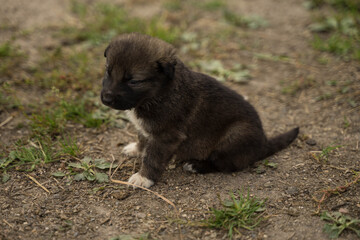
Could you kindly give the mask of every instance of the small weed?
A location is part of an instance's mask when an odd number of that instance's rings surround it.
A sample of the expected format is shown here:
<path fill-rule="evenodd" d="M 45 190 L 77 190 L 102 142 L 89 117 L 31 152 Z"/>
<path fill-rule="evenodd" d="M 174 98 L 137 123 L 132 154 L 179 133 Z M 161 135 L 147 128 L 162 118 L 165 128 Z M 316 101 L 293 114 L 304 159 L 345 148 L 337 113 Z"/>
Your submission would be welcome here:
<path fill-rule="evenodd" d="M 319 157 L 321 159 L 323 159 L 327 161 L 330 153 L 337 149 L 343 147 L 340 145 L 336 145 L 338 146 L 329 146 L 323 149 L 320 154 Z"/>
<path fill-rule="evenodd" d="M 171 11 L 177 11 L 182 9 L 182 1 L 180 0 L 169 0 L 165 2 L 164 5 L 165 8 Z"/>
<path fill-rule="evenodd" d="M 92 181 L 96 180 L 96 181 L 100 183 L 104 182 L 108 182 L 108 175 L 104 173 L 99 172 L 95 169 L 109 169 L 111 165 L 110 163 L 103 159 L 96 159 L 94 160 L 89 157 L 85 157 L 79 162 L 81 163 L 69 163 L 68 166 L 71 172 L 75 172 L 79 171 L 81 172 L 74 175 L 74 180 L 79 181 L 85 180 Z M 118 166 L 115 164 L 113 164 L 113 168 L 114 167 Z"/>
<path fill-rule="evenodd" d="M 88 11 L 87 5 L 78 1 L 74 0 L 71 0 L 71 10 L 73 13 L 81 18 L 83 18 L 87 15 Z"/>
<path fill-rule="evenodd" d="M 226 69 L 223 65 L 221 61 L 217 60 L 210 60 L 208 61 L 204 60 L 202 61 L 198 61 L 193 63 L 194 66 L 209 74 L 215 75 L 219 81 L 223 81 L 228 80 L 238 83 L 247 83 L 251 78 L 251 76 L 249 70 L 245 68 L 245 66 L 238 64 L 233 65 L 231 69 Z"/>
<path fill-rule="evenodd" d="M 359 238 L 360 236 L 360 219 L 356 219 L 349 216 L 343 215 L 342 213 L 338 212 L 331 213 L 324 211 L 321 215 L 321 219 L 330 222 L 325 224 L 323 230 L 328 234 L 330 238 L 338 238 L 344 230 L 348 229 L 356 233 Z"/>
<path fill-rule="evenodd" d="M 327 84 L 330 86 L 337 86 L 338 82 L 335 80 L 330 80 L 332 81 L 327 81 Z"/>
<path fill-rule="evenodd" d="M 321 190 L 322 194 L 320 198 L 318 198 L 314 196 L 312 197 L 315 202 L 317 202 L 317 209 L 315 213 L 318 214 L 319 214 L 321 209 L 321 205 L 331 196 L 334 195 L 338 195 L 343 192 L 344 192 L 350 188 L 352 186 L 356 184 L 360 181 L 360 172 L 358 172 L 354 171 L 354 178 L 351 182 L 347 182 L 345 185 L 341 185 L 331 189 L 332 188 Z"/>
<path fill-rule="evenodd" d="M 324 148 L 320 151 L 315 151 L 311 152 L 311 156 L 316 160 L 319 161 L 323 161 L 327 162 L 329 157 L 330 153 L 337 149 L 343 147 L 340 145 L 336 145 L 338 146 L 329 146 Z"/>
<path fill-rule="evenodd" d="M 232 239 L 233 233 L 235 231 L 239 231 L 236 229 L 243 228 L 249 230 L 253 230 L 257 226 L 264 220 L 263 214 L 262 214 L 265 210 L 264 206 L 265 202 L 264 200 L 260 200 L 255 197 L 250 197 L 249 191 L 246 195 L 239 191 L 238 192 L 238 197 L 235 197 L 234 193 L 230 193 L 231 199 L 224 202 L 220 199 L 220 201 L 223 207 L 222 209 L 210 209 L 213 217 L 205 222 L 207 226 L 213 228 L 218 228 L 227 229 L 229 238 Z"/>
<path fill-rule="evenodd" d="M 2 109 L 3 110 L 7 109 L 7 110 L 19 108 L 21 105 L 19 101 L 15 98 L 9 94 L 4 91 L 0 88 L 0 113 Z"/>
<path fill-rule="evenodd" d="M 266 53 L 255 53 L 255 57 L 262 60 L 266 60 L 278 62 L 290 62 L 290 61 L 289 57 L 280 55 L 274 55 Z"/>
<path fill-rule="evenodd" d="M 315 86 L 316 82 L 314 79 L 310 78 L 301 78 L 303 79 L 299 79 L 292 82 L 288 85 L 282 88 L 282 93 L 285 94 L 289 94 L 293 96 L 297 94 L 299 92 L 303 90 L 308 89 Z"/>
<path fill-rule="evenodd" d="M 10 181 L 11 176 L 10 175 L 5 172 L 7 171 L 3 171 L 1 181 L 2 183 L 6 183 L 9 179 Z"/>
<path fill-rule="evenodd" d="M 13 46 L 10 42 L 6 42 L 2 44 L 0 44 L 0 73 L 1 75 L 12 76 L 18 72 L 14 69 L 17 69 L 27 58 L 27 56 L 18 49 L 20 48 Z"/>
<path fill-rule="evenodd" d="M 210 11 L 215 11 L 221 9 L 223 9 L 226 5 L 226 3 L 222 0 L 209 0 L 211 1 L 207 1 L 203 3 L 202 2 L 200 6 L 205 10 Z"/>
<path fill-rule="evenodd" d="M 9 168 L 14 168 L 20 171 L 33 171 L 38 164 L 44 164 L 52 162 L 56 160 L 56 156 L 51 146 L 45 143 L 38 141 L 38 145 L 33 144 L 33 146 L 17 146 L 15 150 L 11 151 L 7 157 L 0 160 L 0 168 L 5 170 Z"/>
<path fill-rule="evenodd" d="M 360 60 L 360 26 L 359 22 L 360 10 L 360 5 L 358 0 L 311 0 L 313 1 L 308 1 L 306 5 L 310 8 L 319 8 L 323 7 L 332 8 L 331 15 L 327 14 L 323 14 L 317 21 L 309 26 L 310 30 L 315 33 L 312 43 L 313 47 L 321 51 L 326 51 L 345 58 L 350 58 Z"/>
<path fill-rule="evenodd" d="M 79 123 L 89 128 L 98 128 L 108 120 L 100 116 L 95 115 L 92 111 L 92 106 L 86 106 L 84 99 L 69 101 L 63 100 L 65 99 L 60 99 L 57 105 L 47 109 L 42 109 L 40 113 L 34 113 L 30 118 L 31 122 L 30 126 L 34 136 L 47 136 L 54 137 L 63 134 L 65 129 L 66 123 L 68 121 Z"/>
<path fill-rule="evenodd" d="M 43 68 L 35 69 L 33 71 L 33 77 L 27 81 L 30 83 L 35 83 L 41 87 L 49 90 L 53 88 L 59 89 L 60 92 L 73 91 L 79 92 L 80 90 L 85 91 L 93 88 L 92 82 L 88 80 L 96 78 L 100 79 L 102 75 L 102 69 L 98 62 L 96 62 L 94 55 L 93 57 L 94 52 L 85 50 L 72 52 L 73 53 L 65 53 L 59 48 L 49 54 L 47 52 L 43 57 L 40 64 L 44 66 Z"/>
<path fill-rule="evenodd" d="M 267 160 L 266 158 L 264 161 L 264 166 L 271 168 L 277 168 L 277 166 L 278 164 L 273 162 L 269 162 L 268 158 Z"/>
<path fill-rule="evenodd" d="M 40 113 L 33 113 L 29 120 L 31 120 L 30 127 L 34 136 L 39 136 L 44 137 L 48 136 L 53 137 L 57 136 L 63 133 L 65 127 L 66 121 L 64 117 L 63 112 L 60 108 L 51 108 L 53 109 L 48 109 L 44 110 Z"/>
<path fill-rule="evenodd" d="M 83 124 L 86 127 L 93 128 L 97 128 L 101 126 L 104 123 L 105 119 L 96 118 L 91 111 L 89 111 L 85 104 L 85 100 L 76 101 L 70 102 L 72 101 L 67 101 L 61 100 L 60 105 L 63 111 L 65 119 L 68 120 L 79 123 Z"/>
<path fill-rule="evenodd" d="M 0 58 L 10 57 L 16 55 L 15 52 L 14 48 L 13 47 L 10 43 L 11 42 L 6 42 L 1 45 L 0 46 Z"/>
<path fill-rule="evenodd" d="M 347 117 L 345 116 L 344 115 L 343 126 L 344 130 L 345 129 L 349 128 L 351 124 Z"/>
<path fill-rule="evenodd" d="M 331 99 L 335 96 L 331 93 L 327 92 L 325 93 L 324 93 L 321 95 L 316 97 L 315 100 L 317 101 L 321 101 Z"/>
<path fill-rule="evenodd" d="M 107 42 L 115 36 L 122 33 L 133 32 L 138 32 L 148 34 L 152 36 L 160 38 L 166 41 L 171 42 L 178 38 L 180 32 L 177 27 L 171 27 L 166 24 L 163 18 L 156 16 L 149 21 L 145 21 L 139 18 L 130 17 L 123 8 L 115 5 L 105 4 L 97 4 L 93 6 L 88 6 L 86 10 L 80 10 L 84 8 L 75 1 L 76 4 L 73 4 L 76 13 L 80 12 L 80 20 L 83 26 L 80 30 L 76 27 L 65 27 L 63 30 L 63 35 L 67 38 L 75 42 L 82 41 L 89 41 L 95 44 L 99 44 L 105 42 Z"/>
<path fill-rule="evenodd" d="M 228 9 L 227 8 L 224 12 L 224 17 L 226 21 L 233 25 L 238 27 L 242 27 L 252 29 L 264 28 L 265 27 L 269 24 L 268 23 L 265 19 L 261 17 L 256 15 L 250 16 L 242 16 L 235 13 Z"/>

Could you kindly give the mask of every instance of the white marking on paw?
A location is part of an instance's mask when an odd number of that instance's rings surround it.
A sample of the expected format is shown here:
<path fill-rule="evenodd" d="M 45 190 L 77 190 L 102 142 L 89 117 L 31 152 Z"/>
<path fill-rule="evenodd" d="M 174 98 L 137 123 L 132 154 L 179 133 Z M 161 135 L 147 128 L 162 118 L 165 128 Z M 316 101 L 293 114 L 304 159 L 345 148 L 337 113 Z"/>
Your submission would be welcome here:
<path fill-rule="evenodd" d="M 142 187 L 149 188 L 153 185 L 154 185 L 154 181 L 151 180 L 145 177 L 140 175 L 140 173 L 135 173 L 129 178 L 128 182 Z M 136 188 L 135 185 L 134 188 Z"/>
<path fill-rule="evenodd" d="M 193 165 L 189 163 L 185 163 L 183 166 L 183 170 L 189 172 L 193 173 L 197 173 L 197 172 L 193 167 Z"/>
<path fill-rule="evenodd" d="M 138 151 L 138 147 L 136 142 L 132 142 L 128 144 L 123 148 L 122 153 L 128 156 L 133 157 L 137 156 L 139 152 Z"/>

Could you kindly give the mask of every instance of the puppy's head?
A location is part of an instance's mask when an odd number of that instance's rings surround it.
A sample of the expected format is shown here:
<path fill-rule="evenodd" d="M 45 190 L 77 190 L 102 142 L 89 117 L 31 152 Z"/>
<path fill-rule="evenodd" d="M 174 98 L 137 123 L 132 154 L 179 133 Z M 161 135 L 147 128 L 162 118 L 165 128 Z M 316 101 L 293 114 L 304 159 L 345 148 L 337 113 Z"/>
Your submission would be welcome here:
<path fill-rule="evenodd" d="M 104 104 L 115 109 L 122 110 L 130 109 L 138 106 L 150 99 L 155 98 L 161 94 L 172 81 L 175 73 L 176 58 L 174 48 L 169 44 L 161 40 L 149 36 L 136 33 L 122 35 L 112 41 L 106 49 L 104 55 L 106 58 L 106 69 L 103 81 L 103 88 L 101 92 L 101 99 Z"/>

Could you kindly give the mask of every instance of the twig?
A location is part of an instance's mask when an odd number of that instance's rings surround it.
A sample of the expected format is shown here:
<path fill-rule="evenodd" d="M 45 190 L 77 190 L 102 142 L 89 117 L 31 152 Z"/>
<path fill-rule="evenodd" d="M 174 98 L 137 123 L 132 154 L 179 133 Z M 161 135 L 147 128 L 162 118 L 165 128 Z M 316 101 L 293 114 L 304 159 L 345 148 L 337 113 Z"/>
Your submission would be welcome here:
<path fill-rule="evenodd" d="M 358 173 L 353 181 L 352 181 L 348 183 L 344 186 L 339 186 L 337 187 L 332 189 L 322 190 L 323 193 L 321 198 L 320 199 L 320 200 L 318 199 L 314 196 L 312 197 L 314 201 L 316 201 L 318 204 L 315 214 L 319 214 L 321 209 L 321 204 L 333 194 L 337 194 L 340 192 L 344 192 L 351 186 L 357 183 L 360 179 L 360 173 Z"/>
<path fill-rule="evenodd" d="M 3 219 L 3 220 L 6 224 L 12 228 L 13 228 L 13 225 L 8 222 L 7 220 Z"/>
<path fill-rule="evenodd" d="M 114 155 L 112 153 L 111 155 L 112 159 L 113 159 L 110 166 L 108 176 L 109 174 L 110 179 L 112 177 L 111 172 L 113 164 L 115 161 Z"/>
<path fill-rule="evenodd" d="M 41 184 L 34 178 L 31 176 L 27 174 L 25 175 L 33 181 L 44 190 L 48 193 L 50 194 L 51 192 Z"/>
<path fill-rule="evenodd" d="M 2 127 L 8 123 L 13 119 L 13 116 L 11 116 L 9 117 L 0 124 L 0 129 Z"/>
<path fill-rule="evenodd" d="M 158 193 L 151 190 L 138 185 L 123 181 L 114 179 L 112 177 L 115 173 L 122 163 L 121 161 L 117 167 L 111 175 L 111 172 L 112 171 L 109 171 L 110 179 L 112 182 L 135 187 L 149 192 L 160 198 L 173 207 L 176 215 L 178 220 L 179 218 L 180 220 L 179 213 L 179 212 L 174 203 L 168 199 Z M 179 236 L 180 240 L 182 240 L 181 227 L 179 223 L 178 222 Z M 113 162 L 116 161 L 112 153 L 111 155 L 113 159 Z M 110 170 L 112 165 L 111 163 Z"/>

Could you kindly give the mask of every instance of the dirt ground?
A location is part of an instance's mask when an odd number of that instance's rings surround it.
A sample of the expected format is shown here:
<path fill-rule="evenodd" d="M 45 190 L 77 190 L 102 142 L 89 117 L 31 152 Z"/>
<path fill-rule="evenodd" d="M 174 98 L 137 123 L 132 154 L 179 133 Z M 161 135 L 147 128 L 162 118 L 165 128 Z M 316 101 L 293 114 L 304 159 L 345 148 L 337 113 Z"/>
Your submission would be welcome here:
<path fill-rule="evenodd" d="M 223 199 L 229 198 L 229 192 L 247 188 L 251 194 L 266 201 L 267 220 L 253 231 L 242 230 L 235 235 L 235 239 L 329 239 L 323 231 L 324 222 L 315 213 L 317 204 L 312 197 L 320 198 L 322 190 L 344 185 L 353 179 L 353 171 L 360 171 L 360 116 L 359 112 L 360 62 L 343 60 L 315 50 L 310 46 L 311 34 L 307 28 L 311 21 L 311 13 L 304 8 L 302 0 L 259 0 L 247 1 L 231 0 L 226 3 L 237 13 L 262 15 L 268 22 L 267 28 L 240 30 L 228 38 L 221 38 L 220 44 L 210 50 L 212 58 L 216 57 L 226 63 L 240 63 L 249 66 L 252 77 L 248 84 L 225 83 L 230 87 L 246 96 L 259 112 L 266 132 L 269 137 L 296 126 L 300 126 L 300 135 L 291 146 L 267 160 L 277 164 L 276 168 L 265 167 L 261 162 L 245 171 L 229 174 L 218 173 L 203 175 L 185 173 L 180 166 L 171 165 L 157 184 L 150 189 L 172 201 L 179 211 L 182 224 L 178 225 L 174 211 L 171 206 L 153 194 L 142 190 L 133 190 L 115 183 L 102 184 L 85 181 L 68 184 L 65 179 L 54 178 L 51 173 L 64 167 L 60 163 L 46 165 L 30 173 L 10 171 L 11 178 L 8 182 L 0 184 L 0 239 L 108 239 L 121 235 L 133 235 L 149 233 L 152 239 L 228 239 L 226 231 L 194 226 L 191 222 L 207 218 L 211 207 L 219 207 L 218 194 Z M 68 1 L 15 0 L 11 1 L 1 0 L 0 19 L 2 25 L 13 26 L 1 29 L 0 41 L 5 42 L 17 33 L 16 44 L 29 54 L 28 65 L 37 62 L 40 49 L 53 48 L 60 42 L 51 32 L 63 24 L 76 24 L 76 19 L 72 16 Z M 114 175 L 114 179 L 127 180 L 134 170 L 134 159 L 128 159 L 121 155 L 121 148 L 128 142 L 135 140 L 135 129 L 130 125 L 125 128 L 110 128 L 90 129 L 76 125 L 72 128 L 88 155 L 112 160 L 112 155 L 118 160 L 124 162 L 120 170 Z M 340 194 L 329 197 L 321 206 L 323 210 L 334 211 L 341 209 L 353 217 L 360 217 L 360 185 L 356 183 Z M 12 114 L 14 119 L 0 128 L 0 145 L 7 146 L 26 133 L 26 129 L 17 130 L 16 125 L 23 120 L 20 114 L 5 111 L 0 113 L 0 124 Z M 186 31 L 199 32 L 201 36 L 219 31 L 223 24 L 214 13 L 210 12 L 190 23 Z M 115 1 L 123 4 L 134 15 L 155 15 L 164 10 L 159 2 L 152 1 Z M 359 106 L 350 106 L 347 101 L 348 95 L 339 93 L 337 88 L 327 83 L 335 79 L 340 85 L 350 82 L 350 90 Z M 335 145 L 343 146 L 330 153 L 327 161 L 315 160 L 310 153 Z M 18 85 L 16 89 L 22 101 L 36 101 L 42 95 L 33 95 L 32 90 Z M 197 14 L 196 10 L 186 9 L 171 16 L 175 22 L 187 17 L 191 18 Z M 271 56 L 287 56 L 285 61 L 259 57 L 258 53 L 265 53 Z M 51 192 L 45 191 L 28 178 L 25 174 L 30 174 Z M 356 234 L 347 231 L 338 239 L 356 239 Z M 287 86 L 295 86 L 298 90 L 293 94 L 283 93 Z M 180 52 L 180 57 L 186 62 L 192 61 L 194 57 Z M 335 94 L 333 98 L 318 99 L 329 92 Z M 198 51 L 198 56 L 207 56 L 207 49 Z M 327 64 L 322 64 L 318 58 L 328 58 Z M 101 80 L 93 79 L 95 84 L 101 85 Z M 1 81 L 13 81 L 3 76 Z M 303 83 L 311 80 L 311 85 Z"/>

